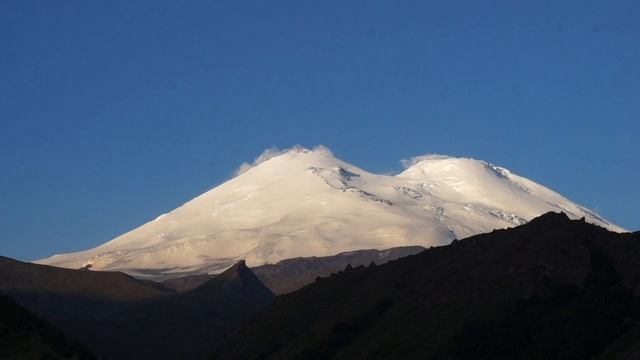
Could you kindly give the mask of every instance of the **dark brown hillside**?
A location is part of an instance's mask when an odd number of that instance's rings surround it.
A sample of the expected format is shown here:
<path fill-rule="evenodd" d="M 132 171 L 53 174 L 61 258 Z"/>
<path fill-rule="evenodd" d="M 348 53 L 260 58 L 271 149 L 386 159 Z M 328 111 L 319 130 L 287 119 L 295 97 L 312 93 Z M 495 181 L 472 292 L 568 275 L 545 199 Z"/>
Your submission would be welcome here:
<path fill-rule="evenodd" d="M 187 359 L 204 357 L 222 337 L 227 332 L 272 302 L 275 297 L 259 280 L 244 263 L 240 262 L 194 290 L 168 297 L 159 298 L 141 302 L 126 311 L 104 320 L 95 336 L 99 338 L 103 334 L 101 347 L 107 349 L 112 358 L 139 359 L 143 358 L 166 359 Z"/>
<path fill-rule="evenodd" d="M 128 301 L 153 298 L 169 294 L 172 292 L 147 282 L 143 282 L 121 272 L 93 271 L 67 269 L 44 265 L 23 262 L 0 256 L 0 291 L 20 297 L 20 294 L 64 295 L 106 299 L 116 301 Z"/>
<path fill-rule="evenodd" d="M 122 273 L 75 270 L 25 263 L 6 258 L 0 258 L 0 292 L 11 295 L 20 303 L 86 346 L 95 353 L 107 359 L 136 359 L 145 358 L 168 359 L 179 358 L 186 359 L 205 354 L 222 335 L 274 300 L 274 296 L 243 263 L 239 263 L 194 290 L 178 294 L 150 282 L 140 281 Z"/>
<path fill-rule="evenodd" d="M 354 268 L 324 279 L 291 294 L 285 295 L 258 315 L 252 323 L 220 345 L 211 356 L 222 359 L 558 359 L 586 359 L 596 356 L 635 327 L 639 320 L 640 260 L 640 237 L 636 234 L 617 234 L 581 221 L 571 221 L 564 214 L 548 213 L 520 227 L 476 236 L 380 266 Z M 617 353 L 626 353 L 624 346 Z"/>
<path fill-rule="evenodd" d="M 12 299 L 0 293 L 0 359 L 20 359 L 24 360 L 33 359 L 95 359 L 94 355 L 81 345 L 67 337 L 60 331 L 40 318 L 35 314 L 20 305 Z"/>

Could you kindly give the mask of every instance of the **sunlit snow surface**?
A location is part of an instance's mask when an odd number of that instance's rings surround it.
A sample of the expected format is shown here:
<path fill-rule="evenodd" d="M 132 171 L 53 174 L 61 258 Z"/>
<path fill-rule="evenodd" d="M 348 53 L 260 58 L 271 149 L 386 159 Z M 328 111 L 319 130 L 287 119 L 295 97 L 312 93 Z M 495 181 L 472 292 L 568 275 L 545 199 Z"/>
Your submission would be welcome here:
<path fill-rule="evenodd" d="M 90 264 L 94 270 L 121 270 L 137 276 L 160 278 L 200 272 L 219 273 L 240 259 L 245 259 L 249 267 L 300 256 L 323 256 L 361 249 L 381 249 L 406 245 L 433 246 L 447 244 L 454 239 L 521 224 L 548 211 L 562 211 L 572 218 L 585 217 L 587 221 L 618 232 L 625 231 L 591 211 L 536 183 L 514 174 L 508 170 L 480 160 L 442 156 L 426 156 L 415 158 L 403 172 L 394 176 L 373 174 L 337 159 L 325 148 L 310 150 L 298 147 L 275 156 L 252 167 L 246 165 L 241 174 L 172 211 L 157 218 L 96 248 L 80 252 L 53 256 L 36 262 L 70 268 L 79 268 Z"/>

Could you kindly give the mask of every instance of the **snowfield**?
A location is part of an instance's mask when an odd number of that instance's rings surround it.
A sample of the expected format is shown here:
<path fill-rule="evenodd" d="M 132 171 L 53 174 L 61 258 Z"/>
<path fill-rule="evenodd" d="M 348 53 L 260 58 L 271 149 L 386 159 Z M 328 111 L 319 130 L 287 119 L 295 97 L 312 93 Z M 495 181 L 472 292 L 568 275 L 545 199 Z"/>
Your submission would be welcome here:
<path fill-rule="evenodd" d="M 96 270 L 120 270 L 135 276 L 159 279 L 194 273 L 219 273 L 241 259 L 254 266 L 300 256 L 323 256 L 363 249 L 380 249 L 410 245 L 434 246 L 448 244 L 454 239 L 522 224 L 535 217 L 549 211 L 564 212 L 571 218 L 585 217 L 587 221 L 618 232 L 626 231 L 607 221 L 595 213 L 532 181 L 514 174 L 508 170 L 483 161 L 437 155 L 414 158 L 404 171 L 394 176 L 373 174 L 335 158 L 328 149 L 322 147 L 312 150 L 296 147 L 286 151 L 263 156 L 253 165 L 244 164 L 239 175 L 186 203 L 182 206 L 104 244 L 90 250 L 53 256 L 35 262 L 69 268 L 79 268 L 89 265 Z"/>

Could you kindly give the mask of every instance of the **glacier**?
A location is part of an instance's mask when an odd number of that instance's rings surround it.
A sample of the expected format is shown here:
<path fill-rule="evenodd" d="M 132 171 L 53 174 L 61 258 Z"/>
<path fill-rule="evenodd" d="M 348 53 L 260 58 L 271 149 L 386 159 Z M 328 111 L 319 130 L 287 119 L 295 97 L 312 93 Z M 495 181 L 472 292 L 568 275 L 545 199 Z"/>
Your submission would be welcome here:
<path fill-rule="evenodd" d="M 515 174 L 505 168 L 480 160 L 439 155 L 420 156 L 405 162 L 406 170 L 394 175 L 374 174 L 338 159 L 325 147 L 309 149 L 298 146 L 284 151 L 269 150 L 252 164 L 243 164 L 235 177 L 184 204 L 178 208 L 93 249 L 41 259 L 37 263 L 69 268 L 89 267 L 94 270 L 119 270 L 140 278 L 160 279 L 196 273 L 220 273 L 241 259 L 251 267 L 300 256 L 324 256 L 364 249 L 383 249 L 408 245 L 437 246 L 476 234 L 523 224 L 531 219 L 549 211 L 564 212 L 571 218 L 580 218 L 613 231 L 622 232 L 626 231 L 590 210 L 535 182 Z"/>

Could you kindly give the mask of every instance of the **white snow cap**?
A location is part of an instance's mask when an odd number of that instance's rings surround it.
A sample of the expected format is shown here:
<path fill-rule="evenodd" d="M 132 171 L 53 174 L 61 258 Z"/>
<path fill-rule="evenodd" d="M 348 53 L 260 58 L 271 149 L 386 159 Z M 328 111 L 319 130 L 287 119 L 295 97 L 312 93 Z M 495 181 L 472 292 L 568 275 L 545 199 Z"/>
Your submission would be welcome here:
<path fill-rule="evenodd" d="M 245 162 L 240 165 L 234 172 L 234 176 L 240 175 L 250 169 L 270 159 L 288 152 L 298 152 L 302 153 L 312 151 L 326 154 L 324 155 L 333 156 L 333 154 L 330 149 L 322 145 L 319 145 L 313 148 L 313 150 L 309 150 L 300 145 L 294 145 L 293 147 L 282 150 L 278 149 L 277 147 L 273 146 L 263 151 L 259 156 L 249 163 Z"/>
<path fill-rule="evenodd" d="M 423 161 L 430 160 L 437 160 L 448 159 L 452 156 L 437 154 L 426 154 L 428 155 L 424 155 L 413 157 L 406 159 L 400 160 L 400 164 L 402 165 L 404 169 L 406 169 Z"/>
<path fill-rule="evenodd" d="M 285 150 L 268 149 L 250 163 L 244 163 L 233 178 L 164 215 L 93 249 L 42 259 L 39 263 L 78 269 L 90 263 L 95 270 L 120 270 L 139 277 L 162 278 L 193 273 L 219 273 L 239 260 L 246 260 L 249 267 L 299 256 L 323 256 L 363 249 L 381 249 L 409 245 L 435 246 L 447 244 L 455 239 L 522 224 L 548 211 L 565 212 L 571 219 L 585 217 L 587 221 L 614 231 L 626 231 L 592 211 L 539 184 L 485 161 L 441 155 L 418 156 L 402 162 L 406 169 L 397 175 L 373 174 L 336 158 L 324 145 L 310 149 L 297 146 Z"/>

